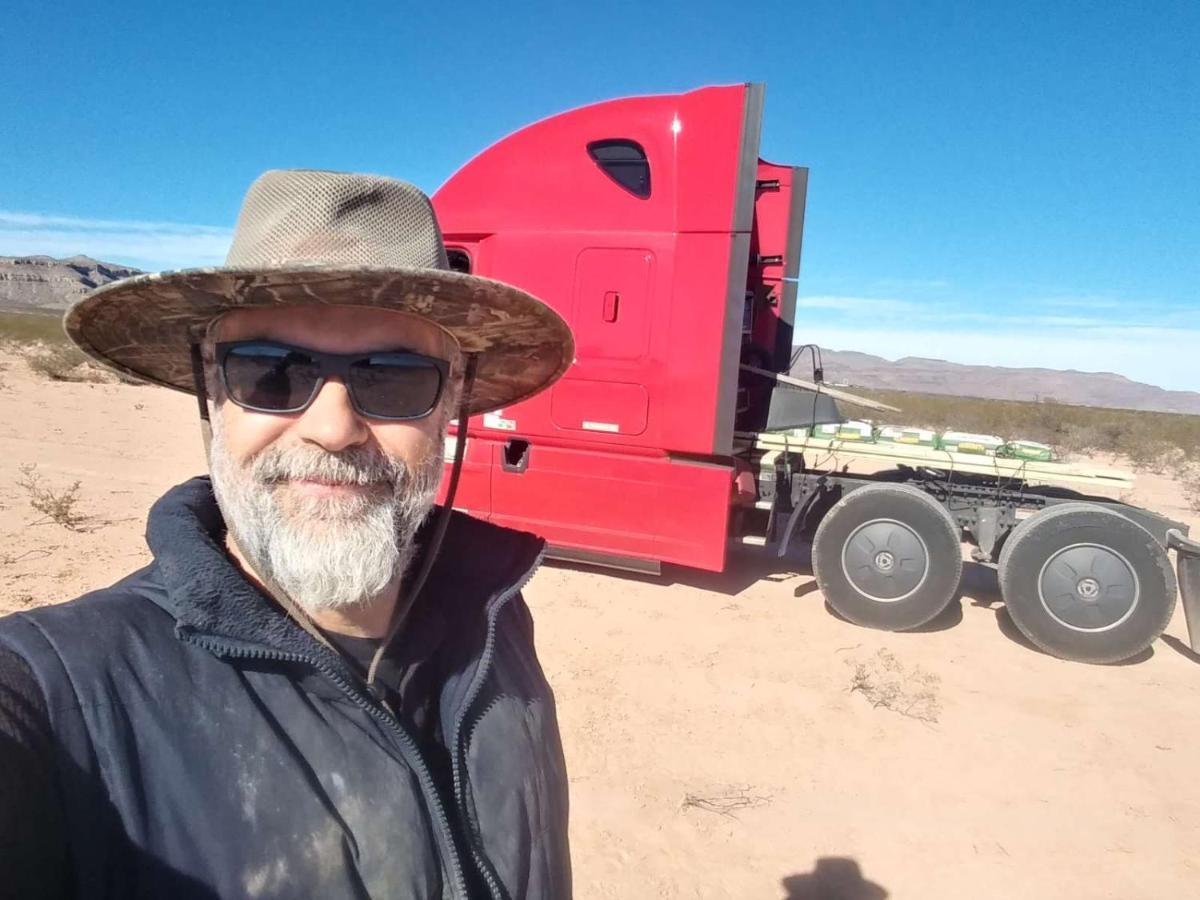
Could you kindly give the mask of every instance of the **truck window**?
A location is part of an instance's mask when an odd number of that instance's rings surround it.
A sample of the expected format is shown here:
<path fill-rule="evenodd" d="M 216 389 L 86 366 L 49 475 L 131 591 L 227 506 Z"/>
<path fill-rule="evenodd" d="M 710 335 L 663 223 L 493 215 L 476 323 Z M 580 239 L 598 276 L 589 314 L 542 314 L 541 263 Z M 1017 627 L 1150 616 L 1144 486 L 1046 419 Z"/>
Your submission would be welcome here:
<path fill-rule="evenodd" d="M 586 146 L 591 157 L 609 177 L 623 188 L 641 199 L 649 198 L 651 191 L 650 168 L 646 154 L 640 143 L 627 139 L 606 139 L 591 142 Z"/>
<path fill-rule="evenodd" d="M 447 257 L 449 268 L 453 271 L 470 274 L 471 270 L 471 260 L 469 255 L 466 251 L 459 248 L 447 248 Z"/>

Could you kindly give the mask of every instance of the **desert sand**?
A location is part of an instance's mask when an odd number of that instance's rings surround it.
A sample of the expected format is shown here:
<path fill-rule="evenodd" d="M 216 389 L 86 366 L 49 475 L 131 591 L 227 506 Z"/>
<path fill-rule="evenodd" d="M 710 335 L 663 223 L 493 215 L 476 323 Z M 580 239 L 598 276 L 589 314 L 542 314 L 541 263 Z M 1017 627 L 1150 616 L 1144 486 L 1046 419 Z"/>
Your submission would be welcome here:
<path fill-rule="evenodd" d="M 528 588 L 541 657 L 557 696 L 571 778 L 576 897 L 837 900 L 1004 898 L 1187 898 L 1200 896 L 1200 660 L 1186 648 L 1182 610 L 1150 653 L 1124 666 L 1099 667 L 1063 662 L 1037 652 L 1021 640 L 1003 611 L 993 574 L 970 564 L 961 601 L 921 633 L 881 634 L 843 623 L 827 611 L 802 552 L 782 563 L 740 555 L 721 576 L 674 570 L 652 580 L 547 564 Z M 142 536 L 147 508 L 166 488 L 204 470 L 194 399 L 163 390 L 112 384 L 51 383 L 35 379 L 14 356 L 5 355 L 0 375 L 0 614 L 64 600 L 109 583 L 149 560 Z M 19 467 L 34 464 L 44 483 L 59 490 L 79 479 L 80 532 L 50 522 L 30 507 Z M 1131 501 L 1200 527 L 1171 480 L 1143 472 Z M 890 706 L 875 706 L 855 685 L 890 683 L 899 691 Z"/>

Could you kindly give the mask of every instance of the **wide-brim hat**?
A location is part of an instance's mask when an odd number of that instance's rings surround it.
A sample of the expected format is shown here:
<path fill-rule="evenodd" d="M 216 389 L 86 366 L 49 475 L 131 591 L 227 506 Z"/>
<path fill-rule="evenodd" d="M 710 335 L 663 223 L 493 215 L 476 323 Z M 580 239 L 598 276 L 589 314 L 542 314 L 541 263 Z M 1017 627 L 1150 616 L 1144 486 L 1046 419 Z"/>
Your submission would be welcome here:
<path fill-rule="evenodd" d="M 185 392 L 194 393 L 191 345 L 200 341 L 212 319 L 234 309 L 306 305 L 347 305 L 392 310 L 418 316 L 444 329 L 464 352 L 478 355 L 475 382 L 468 408 L 470 415 L 500 408 L 531 397 L 557 380 L 574 360 L 574 342 L 568 325 L 553 309 L 525 291 L 502 282 L 450 270 L 441 233 L 429 199 L 413 185 L 386 177 L 306 170 L 269 171 L 257 179 L 246 194 L 225 266 L 139 275 L 100 287 L 70 306 L 63 321 L 68 337 L 85 353 L 117 372 Z"/>

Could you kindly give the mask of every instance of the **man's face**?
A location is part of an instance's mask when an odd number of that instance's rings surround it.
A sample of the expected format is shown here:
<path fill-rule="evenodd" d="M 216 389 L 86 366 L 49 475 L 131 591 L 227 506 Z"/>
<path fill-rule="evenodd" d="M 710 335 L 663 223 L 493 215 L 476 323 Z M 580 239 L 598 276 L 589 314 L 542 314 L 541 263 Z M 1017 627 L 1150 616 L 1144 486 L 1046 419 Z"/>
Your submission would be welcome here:
<path fill-rule="evenodd" d="M 215 491 L 235 544 L 260 576 L 270 579 L 308 612 L 368 603 L 399 579 L 412 558 L 414 533 L 432 506 L 442 469 L 442 446 L 449 413 L 446 393 L 430 415 L 417 420 L 391 421 L 366 418 L 356 413 L 345 385 L 337 378 L 327 380 L 309 406 L 299 413 L 279 414 L 248 411 L 216 392 L 211 466 Z M 315 306 L 233 311 L 220 320 L 212 337 L 217 341 L 264 339 L 324 352 L 350 353 L 403 349 L 447 360 L 456 359 L 456 346 L 444 332 L 421 319 L 394 312 L 357 307 Z"/>

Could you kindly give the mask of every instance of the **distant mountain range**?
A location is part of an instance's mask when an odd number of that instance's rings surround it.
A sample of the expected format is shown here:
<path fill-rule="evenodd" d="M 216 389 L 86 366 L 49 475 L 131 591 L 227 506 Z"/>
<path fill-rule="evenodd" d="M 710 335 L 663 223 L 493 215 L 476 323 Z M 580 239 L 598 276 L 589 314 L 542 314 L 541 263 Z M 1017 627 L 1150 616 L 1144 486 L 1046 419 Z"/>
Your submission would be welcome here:
<path fill-rule="evenodd" d="M 1200 392 L 1173 391 L 1134 381 L 1115 373 L 1098 373 L 1038 368 L 1013 368 L 959 364 L 936 359 L 906 357 L 893 361 L 859 352 L 822 350 L 825 380 L 867 388 L 1024 401 L 1054 400 L 1069 404 L 1179 413 L 1200 414 Z M 807 353 L 794 372 L 798 377 L 811 377 L 811 365 Z"/>
<path fill-rule="evenodd" d="M 1200 393 L 1168 390 L 1134 381 L 1114 373 L 1092 373 L 1046 369 L 963 365 L 935 359 L 907 357 L 894 361 L 858 352 L 823 350 L 826 380 L 867 388 L 1029 401 L 1053 399 L 1062 402 L 1081 405 L 1200 414 Z M 57 260 L 48 256 L 0 257 L 0 310 L 59 313 L 86 292 L 115 280 L 138 274 L 139 270 L 80 256 Z M 794 373 L 805 378 L 811 374 L 807 357 Z"/>
<path fill-rule="evenodd" d="M 140 270 L 100 261 L 84 256 L 57 259 L 47 256 L 9 257 L 0 256 L 0 309 L 34 312 L 55 312 L 63 310 L 75 300 L 94 288 L 131 275 L 140 274 Z"/>

